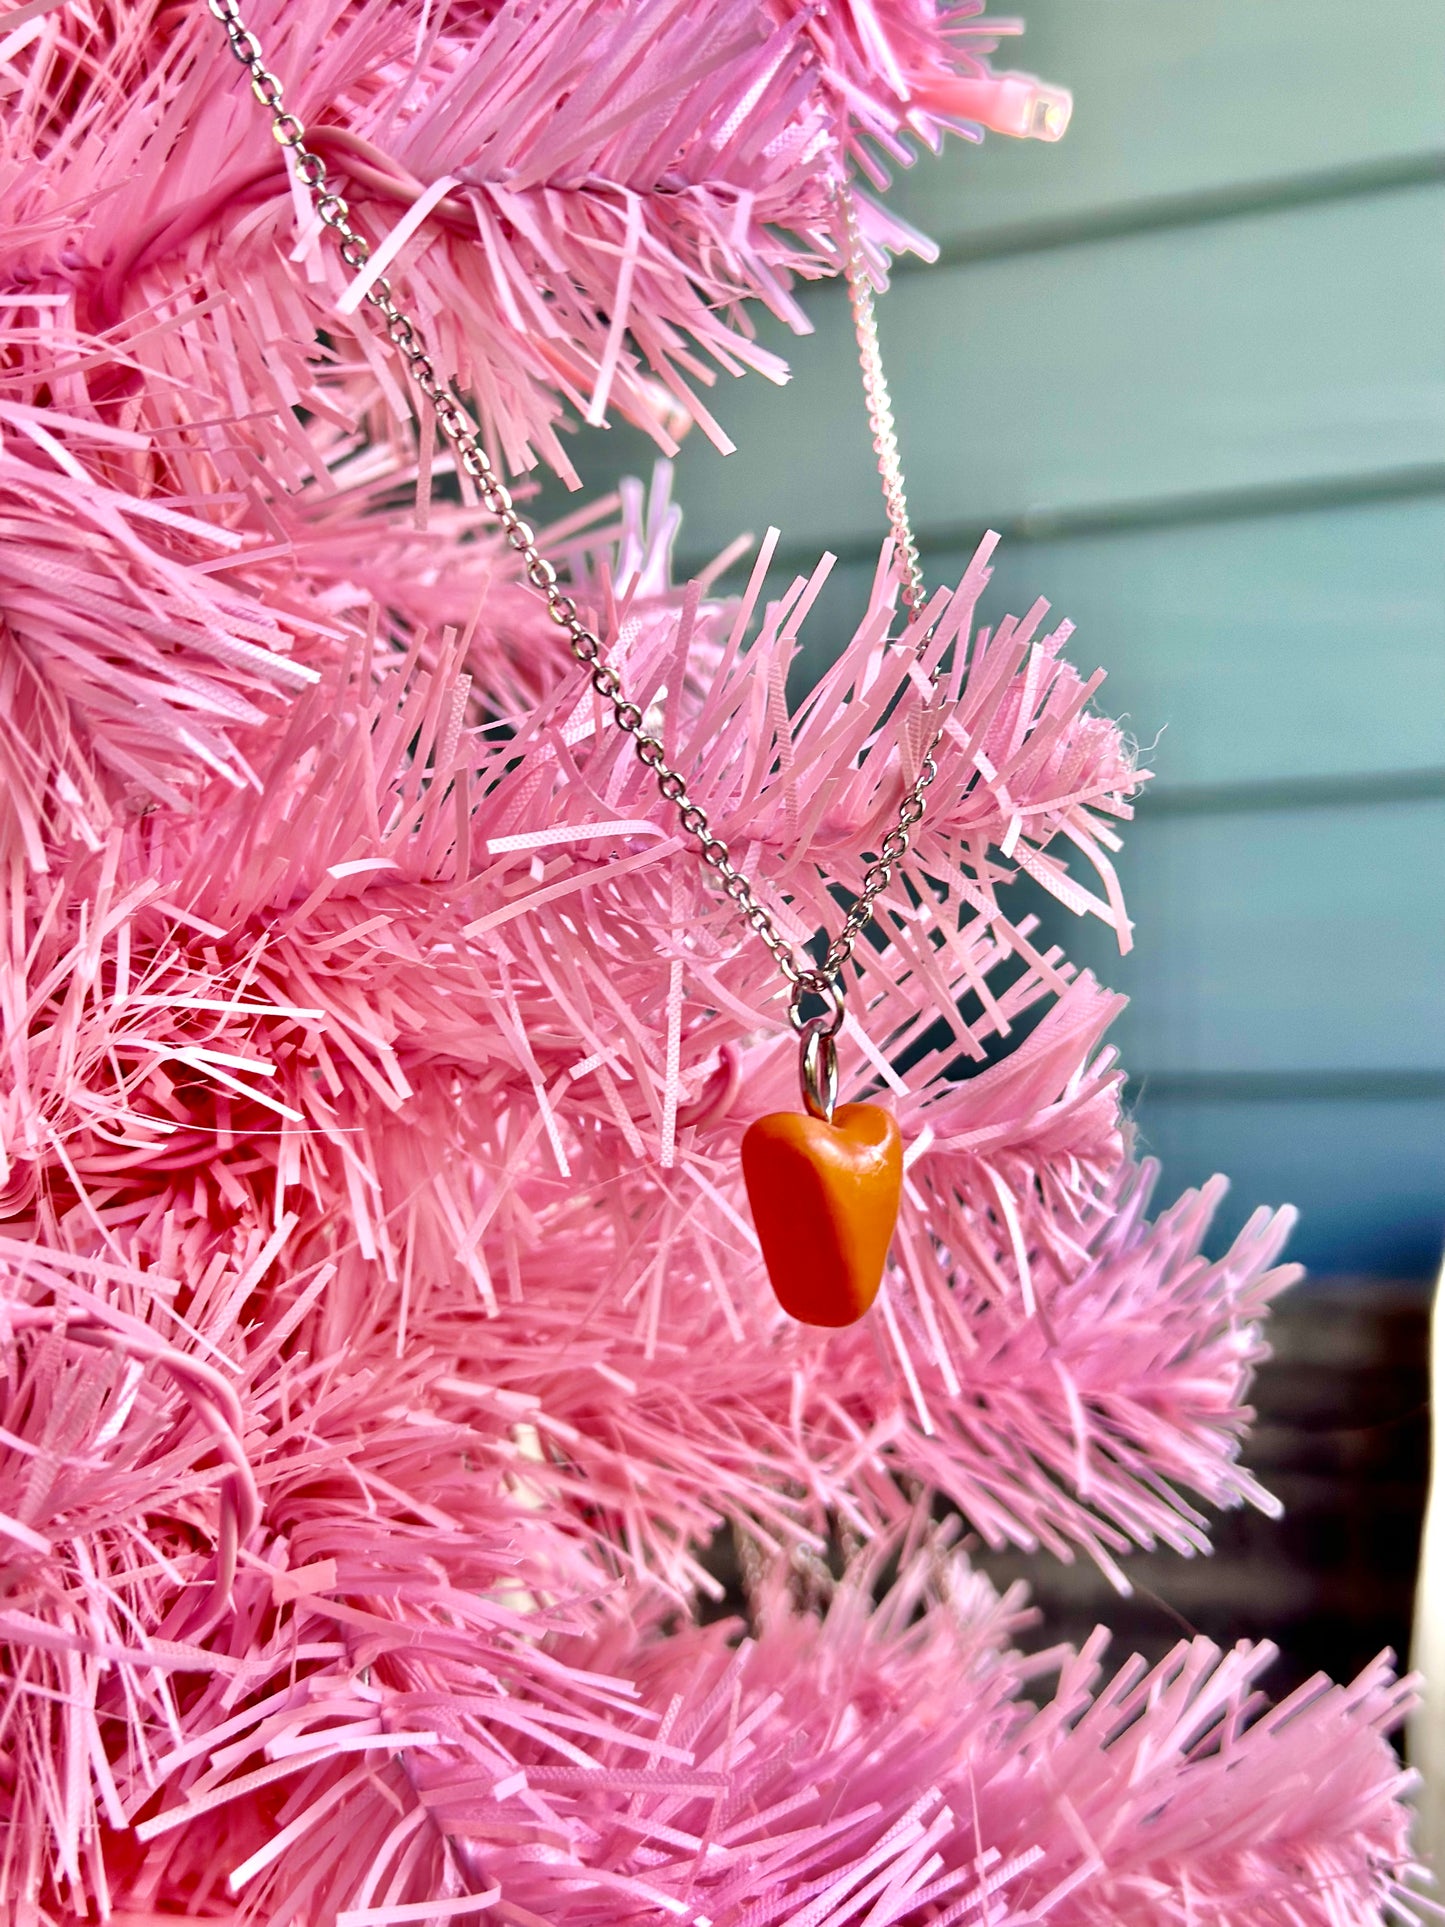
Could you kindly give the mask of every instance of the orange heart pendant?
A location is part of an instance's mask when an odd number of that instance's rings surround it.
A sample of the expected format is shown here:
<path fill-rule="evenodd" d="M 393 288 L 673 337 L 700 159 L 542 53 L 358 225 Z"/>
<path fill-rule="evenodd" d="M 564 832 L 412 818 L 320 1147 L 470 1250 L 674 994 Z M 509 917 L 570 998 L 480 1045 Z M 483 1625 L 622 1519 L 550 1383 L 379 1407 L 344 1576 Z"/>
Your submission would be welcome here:
<path fill-rule="evenodd" d="M 902 1180 L 902 1142 L 897 1123 L 890 1112 L 869 1103 L 838 1106 L 831 1120 L 784 1112 L 756 1119 L 743 1136 L 742 1157 L 745 1184 L 770 1281 L 783 1309 L 802 1323 L 830 1327 L 846 1326 L 863 1317 L 877 1294 L 898 1214 Z"/>

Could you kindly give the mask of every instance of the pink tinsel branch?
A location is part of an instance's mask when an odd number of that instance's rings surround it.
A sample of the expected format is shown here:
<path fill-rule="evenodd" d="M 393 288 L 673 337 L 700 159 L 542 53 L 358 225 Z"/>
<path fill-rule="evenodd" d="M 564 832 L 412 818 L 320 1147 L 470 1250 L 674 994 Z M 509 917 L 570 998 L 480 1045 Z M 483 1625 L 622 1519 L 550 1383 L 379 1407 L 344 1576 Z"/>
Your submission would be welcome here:
<path fill-rule="evenodd" d="M 1031 621 L 974 630 L 986 549 L 937 618 L 950 742 L 918 849 L 949 939 L 939 944 L 905 893 L 883 899 L 886 946 L 865 952 L 853 1085 L 887 1084 L 912 1148 L 898 1259 L 879 1318 L 831 1341 L 781 1322 L 763 1283 L 737 1182 L 736 1137 L 752 1110 L 786 1098 L 791 1073 L 766 954 L 742 934 L 659 814 L 639 765 L 572 676 L 549 681 L 507 724 L 470 723 L 461 642 L 413 649 L 377 680 L 363 652 L 293 697 L 283 729 L 255 733 L 256 787 L 212 792 L 204 814 L 153 816 L 93 857 L 81 851 L 37 898 L 37 939 L 10 963 L 25 1027 L 6 1137 L 12 1206 L 41 1238 L 71 1243 L 139 1183 L 129 1249 L 158 1254 L 184 1223 L 194 1265 L 229 1260 L 232 1224 L 274 1226 L 276 1274 L 335 1267 L 313 1334 L 320 1352 L 414 1323 L 464 1380 L 479 1319 L 505 1382 L 525 1388 L 566 1446 L 555 1472 L 557 1502 L 683 1593 L 699 1582 L 689 1543 L 722 1516 L 748 1519 L 775 1540 L 841 1509 L 870 1530 L 897 1511 L 893 1472 L 921 1474 L 956 1497 L 987 1537 L 1112 1558 L 1130 1542 L 1201 1545 L 1198 1519 L 1168 1481 L 1222 1503 L 1263 1497 L 1233 1466 L 1260 1309 L 1289 1274 L 1269 1271 L 1284 1222 L 1201 1271 L 1209 1198 L 1149 1228 L 1140 1222 L 1103 1030 L 1118 1005 L 1003 911 L 1006 879 L 1098 811 L 1117 818 L 1136 779 L 1113 731 L 1082 711 L 1091 691 Z M 779 701 L 808 584 L 769 604 L 745 652 L 753 608 L 686 601 L 680 618 L 658 560 L 673 525 L 661 501 L 621 537 L 617 646 L 640 702 L 658 702 L 673 755 L 801 935 L 832 913 L 823 874 L 849 878 L 892 815 L 916 734 L 911 637 L 888 644 L 893 589 L 884 572 L 856 639 L 788 730 Z M 1107 884 L 1090 894 L 1059 873 L 1066 902 L 1116 916 L 1097 837 L 1074 837 Z M 1027 1043 L 992 1068 L 959 1078 L 1045 1002 L 1054 1005 Z M 747 1335 L 756 1363 L 745 1388 L 719 1363 L 718 1339 Z M 724 1059 L 739 1065 L 745 1092 L 698 1103 Z M 598 1371 L 575 1373 L 583 1332 L 594 1334 Z"/>
<path fill-rule="evenodd" d="M 799 332 L 808 326 L 789 289 L 796 278 L 837 272 L 842 256 L 831 185 L 863 134 L 897 160 L 959 120 L 923 103 L 935 85 L 963 73 L 985 95 L 993 27 L 914 3 L 820 11 L 758 0 L 648 0 L 623 8 L 593 0 L 531 0 L 499 7 L 324 4 L 303 9 L 257 0 L 246 16 L 375 242 L 378 271 L 399 248 L 413 302 L 444 366 L 478 397 L 487 436 L 515 469 L 541 459 L 573 478 L 557 429 L 565 408 L 596 421 L 613 405 L 670 449 L 689 418 L 726 447 L 698 392 L 722 371 L 785 378 L 785 365 L 757 343 L 746 303 L 760 300 Z M 349 422 L 375 402 L 396 429 L 406 406 L 343 267 L 298 216 L 283 163 L 207 9 L 149 0 L 142 7 L 44 10 L 14 56 L 25 83 L 0 139 L 11 216 L 9 280 L 32 290 L 42 326 L 20 331 L 20 369 L 45 383 L 67 332 L 75 343 L 58 399 L 79 414 L 120 405 L 162 427 L 272 411 L 270 461 L 288 478 L 308 459 L 291 410 Z M 928 246 L 872 202 L 864 214 L 874 244 L 891 249 Z M 311 359 L 311 341 L 324 328 L 336 346 L 329 360 Z M 81 338 L 104 338 L 100 357 Z"/>
<path fill-rule="evenodd" d="M 1100 1684 L 1098 1645 L 1029 1662 L 1009 1646 L 1022 1618 L 924 1525 L 932 1490 L 950 1493 L 983 1538 L 1116 1563 L 1131 1544 L 1207 1549 L 1198 1504 L 1270 1503 L 1236 1460 L 1288 1213 L 1257 1213 L 1222 1258 L 1202 1255 L 1220 1180 L 1150 1218 L 1106 1031 L 1120 1004 L 1012 904 L 1019 876 L 1130 939 L 1111 858 L 1141 778 L 1045 613 L 981 621 L 991 541 L 908 631 L 886 554 L 854 639 L 793 718 L 786 679 L 823 572 L 731 602 L 671 585 L 666 484 L 582 511 L 549 536 L 673 760 L 797 943 L 833 921 L 919 764 L 928 673 L 941 664 L 945 737 L 909 884 L 884 893 L 843 1038 L 847 1095 L 888 1094 L 909 1148 L 896 1258 L 870 1321 L 831 1337 L 789 1325 L 768 1294 L 737 1180 L 739 1132 L 793 1085 L 774 978 L 471 505 L 432 497 L 447 465 L 411 436 L 395 371 L 357 313 L 359 292 L 316 248 L 205 8 L 76 0 L 6 32 L 0 335 L 0 1022 L 0 1899 L 28 1927 L 188 1916 L 305 1927 L 491 1916 L 514 1927 L 687 1919 L 723 1927 L 1026 1927 L 1375 1927 L 1408 1871 L 1398 1772 L 1383 1738 L 1404 1703 L 1383 1664 L 1268 1713 L 1254 1687 L 1268 1653 L 1194 1646 Z M 509 461 L 565 463 L 558 422 L 612 405 L 668 439 L 715 367 L 780 372 L 752 340 L 749 300 L 796 322 L 792 280 L 837 267 L 829 185 L 844 152 L 870 178 L 969 113 L 1001 123 L 1018 107 L 972 4 L 522 0 L 483 6 L 257 2 L 250 17 L 368 223 Z M 754 1631 L 692 1623 L 719 1525 L 746 1547 Z M 836 1590 L 820 1560 L 834 1536 L 859 1549 Z M 909 238 L 865 206 L 875 250 Z"/>
<path fill-rule="evenodd" d="M 37 1617 L 33 1587 L 0 1614 L 18 1668 L 12 1725 L 21 1797 L 55 1804 L 17 1836 L 37 1886 L 46 1834 L 63 1842 L 56 1875 L 78 1902 L 93 1879 L 102 1818 L 139 1844 L 130 1890 L 141 1906 L 204 1899 L 238 1922 L 348 1917 L 400 1922 L 421 1900 L 528 1922 L 704 1917 L 725 1927 L 790 1922 L 1032 1921 L 1278 1927 L 1384 1922 L 1406 1861 L 1400 1775 L 1381 1733 L 1400 1716 L 1402 1693 L 1378 1666 L 1347 1690 L 1316 1683 L 1268 1713 L 1254 1687 L 1270 1650 L 1184 1645 L 1150 1675 L 1138 1661 L 1101 1682 L 1101 1642 L 1026 1662 L 1006 1644 L 1022 1620 L 1017 1594 L 1000 1600 L 942 1543 L 910 1533 L 891 1592 L 873 1602 L 888 1545 L 855 1565 L 821 1619 L 791 1607 L 780 1571 L 761 1583 L 758 1636 L 730 1653 L 729 1626 L 673 1631 L 582 1599 L 560 1613 L 526 1590 L 548 1529 L 504 1547 L 508 1454 L 387 1404 L 385 1385 L 324 1386 L 271 1504 L 279 1537 L 248 1553 L 237 1581 L 232 1640 L 203 1649 L 175 1638 L 132 1645 L 135 1617 L 154 1622 L 171 1576 L 126 1558 L 123 1540 L 95 1543 L 76 1575 L 85 1615 Z M 422 1476 L 432 1496 L 413 1521 L 376 1518 L 376 1501 Z M 306 1443 L 344 1414 L 366 1447 L 343 1462 Z M 83 1749 L 79 1773 L 52 1777 L 45 1748 Z M 1057 1668 L 1053 1695 L 1026 1699 Z"/>

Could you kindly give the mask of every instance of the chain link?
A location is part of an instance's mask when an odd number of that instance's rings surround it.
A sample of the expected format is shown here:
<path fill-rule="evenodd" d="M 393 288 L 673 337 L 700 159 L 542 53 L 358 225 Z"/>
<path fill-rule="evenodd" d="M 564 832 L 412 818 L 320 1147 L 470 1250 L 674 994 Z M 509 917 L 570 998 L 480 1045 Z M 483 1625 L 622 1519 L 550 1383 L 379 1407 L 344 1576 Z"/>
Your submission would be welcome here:
<path fill-rule="evenodd" d="M 389 278 L 379 274 L 369 285 L 364 299 L 377 312 L 413 383 L 432 405 L 438 427 L 464 470 L 476 481 L 482 505 L 500 527 L 528 583 L 543 596 L 550 619 L 565 633 L 571 654 L 588 671 L 592 689 L 610 708 L 614 725 L 632 739 L 637 758 L 652 772 L 659 792 L 746 925 L 766 947 L 792 992 L 790 1009 L 797 1022 L 804 996 L 820 997 L 841 1010 L 841 974 L 910 843 L 910 833 L 925 813 L 925 794 L 937 775 L 934 755 L 941 737 L 935 733 L 918 772 L 846 918 L 815 968 L 800 957 L 757 896 L 753 883 L 733 862 L 727 844 L 714 834 L 707 811 L 688 792 L 685 776 L 668 764 L 663 742 L 644 727 L 642 710 L 624 695 L 619 673 L 606 659 L 603 643 L 580 617 L 575 601 L 559 587 L 556 569 L 537 548 L 532 528 L 519 515 L 463 407 L 439 375 L 420 325 L 397 302 Z M 349 204 L 330 180 L 324 158 L 306 144 L 306 126 L 285 106 L 282 83 L 265 65 L 262 46 L 241 15 L 240 0 L 207 0 L 208 9 L 226 31 L 230 51 L 249 75 L 252 94 L 271 117 L 271 130 L 324 225 L 335 235 L 341 260 L 355 272 L 365 267 L 372 246 L 352 223 Z M 916 546 L 908 522 L 893 425 L 853 200 L 845 187 L 839 193 L 848 240 L 848 280 L 863 361 L 865 387 L 889 517 L 904 570 L 903 599 L 912 617 L 923 607 L 924 591 Z"/>
<path fill-rule="evenodd" d="M 845 272 L 868 413 L 888 521 L 893 535 L 902 582 L 902 599 L 910 617 L 917 619 L 925 606 L 926 592 L 918 550 L 909 515 L 893 410 L 882 359 L 871 278 L 868 271 L 854 197 L 844 184 L 837 193 L 845 231 Z"/>

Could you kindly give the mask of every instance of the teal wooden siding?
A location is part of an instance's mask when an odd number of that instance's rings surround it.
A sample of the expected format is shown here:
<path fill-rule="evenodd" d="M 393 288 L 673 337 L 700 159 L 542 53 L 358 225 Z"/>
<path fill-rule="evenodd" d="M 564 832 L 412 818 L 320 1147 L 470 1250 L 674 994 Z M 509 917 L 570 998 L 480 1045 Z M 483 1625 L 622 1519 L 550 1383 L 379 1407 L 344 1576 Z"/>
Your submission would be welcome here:
<path fill-rule="evenodd" d="M 1093 927 L 1068 920 L 1057 935 L 1134 1001 L 1118 1029 L 1141 1139 L 1162 1157 L 1168 1194 L 1221 1168 L 1235 1180 L 1225 1231 L 1259 1202 L 1295 1201 L 1305 1213 L 1294 1251 L 1317 1270 L 1423 1274 L 1438 1257 L 1445 1196 L 1445 926 L 1445 11 L 1436 0 L 1278 0 L 1250 9 L 1207 0 L 1033 0 L 1027 35 L 1001 58 L 1075 89 L 1075 126 L 1058 147 L 959 144 L 898 180 L 894 203 L 942 244 L 937 267 L 900 266 L 879 311 L 911 493 L 931 577 L 955 575 L 984 526 L 1006 534 L 985 614 L 1018 610 L 1040 593 L 1077 622 L 1076 659 L 1109 670 L 1102 705 L 1125 716 L 1155 772 L 1121 862 L 1138 948 L 1121 960 Z M 805 295 L 813 336 L 778 344 L 797 370 L 787 389 L 724 381 L 713 405 L 740 448 L 726 461 L 695 437 L 677 464 L 685 562 L 701 562 L 742 529 L 783 528 L 786 560 L 806 567 L 826 547 L 842 558 L 810 624 L 812 661 L 838 644 L 859 607 L 882 526 L 843 291 L 829 284 Z M 652 459 L 635 436 L 587 437 L 583 467 L 598 482 Z"/>
<path fill-rule="evenodd" d="M 1065 142 L 1045 148 L 989 140 L 977 154 L 959 154 L 901 175 L 891 198 L 901 211 L 952 251 L 967 243 L 1047 238 L 1057 228 L 1068 238 L 1153 217 L 1176 222 L 1218 206 L 1226 213 L 1261 197 L 1272 204 L 1334 189 L 1346 181 L 1413 177 L 1445 151 L 1445 29 L 1433 0 L 1270 0 L 1248 7 L 1231 0 L 1039 0 L 1022 11 L 1028 31 L 1003 44 L 995 64 L 1028 69 L 1073 88 L 1074 117 Z"/>
<path fill-rule="evenodd" d="M 881 309 L 883 343 L 919 528 L 934 545 L 985 525 L 1084 517 L 1181 498 L 1326 485 L 1344 473 L 1357 483 L 1430 467 L 1445 455 L 1445 386 L 1441 380 L 1441 316 L 1445 311 L 1445 186 L 1411 186 L 1331 202 L 899 274 Z M 688 514 L 687 552 L 700 557 L 744 527 L 784 526 L 790 551 L 871 543 L 880 513 L 865 421 L 846 401 L 857 385 L 856 351 L 846 301 L 828 284 L 803 297 L 816 333 L 800 343 L 769 327 L 768 344 L 792 356 L 797 373 L 782 393 L 757 379 L 728 384 L 712 406 L 738 451 L 723 460 L 699 436 L 688 439 L 678 462 L 677 493 Z"/>
<path fill-rule="evenodd" d="M 1146 821 L 1162 795 L 1307 779 L 1351 798 L 1378 773 L 1423 781 L 1445 761 L 1445 493 L 1434 492 L 1264 515 L 1249 507 L 1217 518 L 1025 540 L 1016 531 L 998 550 L 989 606 L 1020 609 L 1042 594 L 1079 626 L 1071 652 L 1082 667 L 1108 672 L 1098 704 L 1123 719 L 1156 771 Z M 815 669 L 854 619 L 871 582 L 874 560 L 840 564 L 826 584 L 807 637 Z M 968 559 L 964 550 L 934 547 L 928 561 L 937 579 L 958 579 Z"/>
<path fill-rule="evenodd" d="M 1273 1078 L 1332 1076 L 1431 1077 L 1445 1090 L 1445 1026 L 1439 1025 L 1438 936 L 1420 902 L 1445 848 L 1445 799 L 1328 807 L 1248 809 L 1242 800 L 1234 810 L 1172 814 L 1143 805 L 1120 861 L 1121 879 L 1138 925 L 1137 947 L 1127 958 L 1115 958 L 1092 932 L 1076 945 L 1132 1002 L 1116 1030 L 1127 1065 L 1136 1074 L 1267 1074 Z"/>

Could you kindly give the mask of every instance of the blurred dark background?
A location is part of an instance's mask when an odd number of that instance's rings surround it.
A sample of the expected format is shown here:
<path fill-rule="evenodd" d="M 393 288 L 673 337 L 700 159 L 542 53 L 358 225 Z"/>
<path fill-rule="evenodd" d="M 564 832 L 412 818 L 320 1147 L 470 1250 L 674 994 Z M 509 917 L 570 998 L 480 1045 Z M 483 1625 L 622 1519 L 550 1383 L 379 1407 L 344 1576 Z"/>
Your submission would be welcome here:
<path fill-rule="evenodd" d="M 1276 0 L 1251 8 L 1210 0 L 1032 0 L 1025 35 L 994 59 L 1074 90 L 1074 124 L 1061 144 L 959 143 L 898 179 L 891 202 L 942 245 L 938 266 L 900 262 L 879 313 L 912 503 L 930 579 L 956 577 L 985 526 L 1005 534 L 985 619 L 1046 597 L 1078 624 L 1074 660 L 1109 671 L 1100 706 L 1125 718 L 1155 773 L 1119 863 L 1139 942 L 1122 960 L 1099 929 L 1067 920 L 1070 951 L 1133 999 L 1117 1030 L 1142 1141 L 1163 1160 L 1165 1196 L 1222 1169 L 1234 1180 L 1220 1241 L 1259 1203 L 1294 1202 L 1303 1214 L 1291 1251 L 1313 1274 L 1280 1308 L 1248 1459 L 1288 1507 L 1286 1522 L 1224 1521 L 1212 1562 L 1135 1561 L 1136 1600 L 1122 1608 L 1088 1572 L 1023 1562 L 1056 1638 L 1106 1617 L 1130 1644 L 1156 1652 L 1189 1626 L 1222 1638 L 1273 1635 L 1291 1650 L 1276 1689 L 1318 1664 L 1344 1674 L 1385 1643 L 1405 1643 L 1427 1461 L 1426 1282 L 1438 1262 L 1445 1211 L 1445 1042 L 1441 985 L 1445 740 L 1445 11 L 1436 0 Z M 712 405 L 740 448 L 726 461 L 694 435 L 677 465 L 685 567 L 707 561 L 742 529 L 783 528 L 779 572 L 841 558 L 808 629 L 816 662 L 839 645 L 862 609 L 883 526 L 843 288 L 829 283 L 803 297 L 816 333 L 796 342 L 763 328 L 797 371 L 788 389 L 726 381 Z M 648 469 L 651 447 L 617 430 L 584 440 L 589 484 Z"/>

